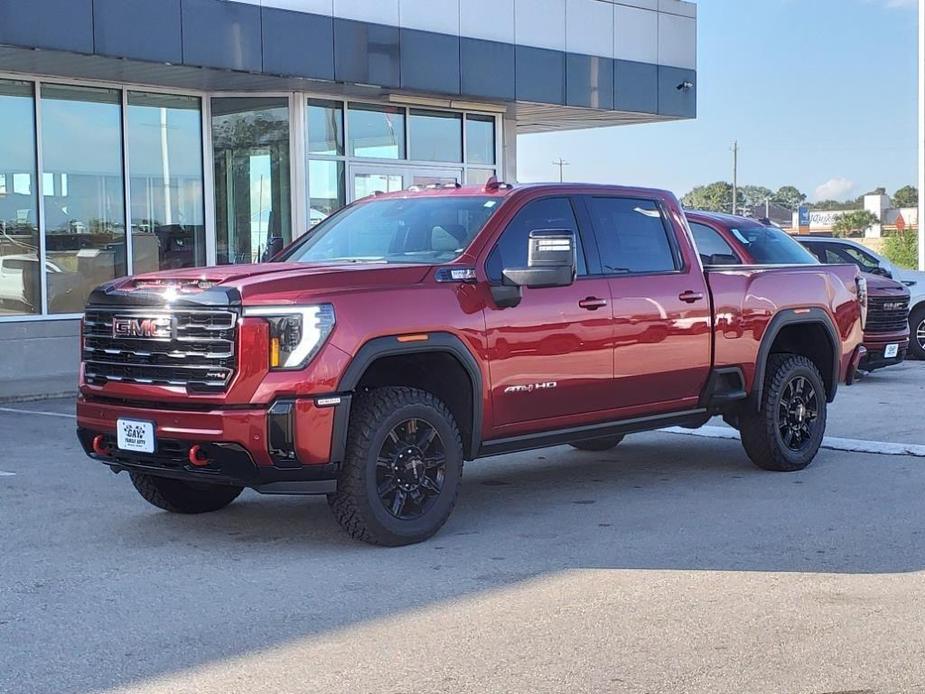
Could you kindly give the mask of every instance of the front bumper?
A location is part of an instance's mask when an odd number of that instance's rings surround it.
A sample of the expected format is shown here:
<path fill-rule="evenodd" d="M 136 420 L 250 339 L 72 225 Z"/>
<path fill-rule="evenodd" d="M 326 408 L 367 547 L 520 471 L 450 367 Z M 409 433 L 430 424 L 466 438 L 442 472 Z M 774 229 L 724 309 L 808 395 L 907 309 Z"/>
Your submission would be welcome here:
<path fill-rule="evenodd" d="M 183 410 L 79 397 L 77 405 L 78 438 L 87 455 L 119 471 L 134 470 L 149 474 L 198 482 L 252 487 L 262 493 L 329 493 L 333 491 L 343 453 L 343 441 L 350 398 L 346 395 L 329 398 L 279 399 L 267 408 L 251 406 L 238 409 Z M 119 450 L 116 445 L 116 423 L 119 417 L 154 422 L 156 448 L 154 453 L 149 454 Z M 200 461 L 190 453 L 198 446 Z"/>
<path fill-rule="evenodd" d="M 905 360 L 909 345 L 909 332 L 907 330 L 899 333 L 883 334 L 865 334 L 863 345 L 867 349 L 867 353 L 860 363 L 859 368 L 865 371 L 870 371 L 902 363 Z M 895 357 L 884 357 L 887 346 L 898 345 L 898 351 Z"/>

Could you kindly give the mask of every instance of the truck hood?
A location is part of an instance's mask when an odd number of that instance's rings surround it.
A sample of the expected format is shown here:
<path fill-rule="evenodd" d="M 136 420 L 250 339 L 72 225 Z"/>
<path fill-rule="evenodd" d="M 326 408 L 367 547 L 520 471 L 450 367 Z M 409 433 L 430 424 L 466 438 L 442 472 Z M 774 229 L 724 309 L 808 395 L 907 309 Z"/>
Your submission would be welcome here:
<path fill-rule="evenodd" d="M 869 295 L 877 297 L 900 297 L 909 295 L 909 289 L 902 283 L 892 279 L 878 275 L 863 273 L 867 281 Z"/>
<path fill-rule="evenodd" d="M 426 265 L 392 265 L 373 263 L 308 264 L 304 263 L 263 263 L 161 271 L 119 279 L 98 288 L 90 297 L 90 305 L 116 304 L 149 306 L 162 305 L 167 301 L 175 305 L 223 305 L 284 303 L 299 303 L 307 297 L 336 294 L 374 286 L 378 289 L 416 284 L 425 278 L 431 267 Z"/>

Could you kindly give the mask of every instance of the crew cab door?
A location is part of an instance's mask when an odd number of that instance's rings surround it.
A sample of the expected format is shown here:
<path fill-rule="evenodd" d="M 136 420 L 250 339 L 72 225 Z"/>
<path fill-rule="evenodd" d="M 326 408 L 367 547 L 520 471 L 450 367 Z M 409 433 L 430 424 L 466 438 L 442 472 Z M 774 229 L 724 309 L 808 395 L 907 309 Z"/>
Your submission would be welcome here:
<path fill-rule="evenodd" d="M 570 424 L 560 418 L 605 410 L 611 397 L 613 328 L 609 284 L 606 278 L 589 276 L 582 238 L 574 208 L 575 201 L 566 195 L 527 201 L 510 221 L 487 258 L 484 269 L 490 283 L 500 285 L 504 268 L 526 267 L 530 231 L 540 230 L 572 230 L 577 240 L 578 272 L 576 282 L 566 287 L 525 288 L 518 306 L 506 308 L 488 306 L 485 311 L 495 426 L 536 423 L 536 427 L 524 426 L 524 430 L 546 426 L 540 420 L 558 418 L 552 426 L 563 428 Z"/>
<path fill-rule="evenodd" d="M 583 200 L 591 220 L 602 274 L 609 282 L 614 314 L 614 369 L 613 406 L 617 408 L 637 408 L 646 413 L 695 407 L 711 369 L 711 306 L 705 276 L 685 232 L 673 224 L 662 202 L 652 199 L 604 196 L 585 196 Z"/>

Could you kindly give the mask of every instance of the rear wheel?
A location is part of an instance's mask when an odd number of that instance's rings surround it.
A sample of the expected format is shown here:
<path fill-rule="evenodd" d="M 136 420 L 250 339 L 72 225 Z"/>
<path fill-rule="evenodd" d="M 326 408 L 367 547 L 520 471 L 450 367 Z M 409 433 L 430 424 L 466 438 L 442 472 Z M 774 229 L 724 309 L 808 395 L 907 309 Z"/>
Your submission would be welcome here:
<path fill-rule="evenodd" d="M 190 482 L 154 476 L 138 472 L 131 471 L 130 476 L 133 484 L 138 492 L 146 501 L 159 508 L 170 512 L 186 514 L 197 514 L 220 510 L 236 499 L 243 490 L 243 487 Z"/>
<path fill-rule="evenodd" d="M 620 444 L 624 438 L 623 435 L 583 440 L 571 443 L 570 445 L 577 450 L 592 452 L 602 452 L 610 450 L 614 448 Z"/>
<path fill-rule="evenodd" d="M 914 309 L 910 317 L 910 321 L 911 337 L 909 351 L 912 357 L 919 360 L 925 360 L 925 304 Z"/>
<path fill-rule="evenodd" d="M 457 499 L 463 470 L 463 450 L 460 434 L 452 414 L 443 402 L 429 392 L 403 387 L 387 387 L 373 390 L 356 398 L 355 408 L 351 413 L 346 453 L 336 492 L 327 498 L 338 523 L 354 538 L 376 545 L 397 546 L 420 542 L 432 536 L 443 526 L 453 509 Z"/>
<path fill-rule="evenodd" d="M 791 354 L 774 354 L 769 358 L 760 408 L 758 412 L 743 412 L 740 417 L 741 440 L 748 456 L 760 468 L 773 471 L 796 471 L 804 469 L 813 461 L 822 442 L 826 425 L 827 403 L 823 381 L 815 365 L 806 356 Z"/>

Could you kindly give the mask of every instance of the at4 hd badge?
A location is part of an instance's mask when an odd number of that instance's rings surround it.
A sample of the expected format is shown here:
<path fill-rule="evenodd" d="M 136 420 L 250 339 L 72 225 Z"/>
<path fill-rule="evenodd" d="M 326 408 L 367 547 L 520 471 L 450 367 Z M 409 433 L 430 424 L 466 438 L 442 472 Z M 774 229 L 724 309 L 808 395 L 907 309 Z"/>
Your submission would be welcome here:
<path fill-rule="evenodd" d="M 557 388 L 558 386 L 557 382 L 553 381 L 544 382 L 520 385 L 515 385 L 505 388 L 505 394 L 524 393 L 533 393 L 537 391 L 552 390 Z"/>

